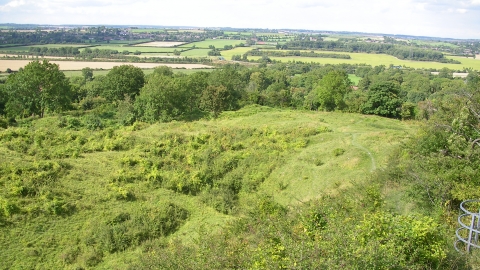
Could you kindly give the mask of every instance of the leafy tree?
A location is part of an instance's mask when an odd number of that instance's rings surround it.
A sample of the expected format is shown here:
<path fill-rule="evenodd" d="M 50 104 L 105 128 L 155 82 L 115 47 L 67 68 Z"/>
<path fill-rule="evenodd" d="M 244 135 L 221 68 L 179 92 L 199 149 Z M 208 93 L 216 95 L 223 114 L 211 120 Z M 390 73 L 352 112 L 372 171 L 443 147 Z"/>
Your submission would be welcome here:
<path fill-rule="evenodd" d="M 171 77 L 174 75 L 172 68 L 171 68 L 167 66 L 159 66 L 154 69 L 153 74 L 156 74 Z"/>
<path fill-rule="evenodd" d="M 187 105 L 183 96 L 185 89 L 181 87 L 179 78 L 174 78 L 157 74 L 154 74 L 149 77 L 146 84 L 140 91 L 140 93 L 134 103 L 135 110 L 139 119 L 146 122 L 165 121 L 170 121 L 174 118 L 180 116 L 184 111 L 184 106 Z"/>
<path fill-rule="evenodd" d="M 227 89 L 228 93 L 226 102 L 227 106 L 226 106 L 225 110 L 233 110 L 238 109 L 239 105 L 239 101 L 243 94 L 246 84 L 248 80 L 242 78 L 242 74 L 238 71 L 242 67 L 238 65 L 226 65 L 221 69 L 213 71 L 209 76 L 208 81 L 208 85 L 219 86 L 223 86 Z"/>
<path fill-rule="evenodd" d="M 0 115 L 3 115 L 4 113 L 5 105 L 7 101 L 7 94 L 5 89 L 4 84 L 0 84 Z"/>
<path fill-rule="evenodd" d="M 373 114 L 387 117 L 396 118 L 399 116 L 399 109 L 402 104 L 402 100 L 398 96 L 400 90 L 397 84 L 390 82 L 380 82 L 372 85 L 367 93 L 367 99 L 366 103 L 362 107 L 362 112 L 366 114 Z"/>
<path fill-rule="evenodd" d="M 25 67 L 17 73 L 9 76 L 5 86 L 8 97 L 6 108 L 7 114 L 11 116 L 17 116 L 24 117 L 30 115 L 38 115 L 42 118 L 46 112 L 55 112 L 67 109 L 71 103 L 71 90 L 69 82 L 64 73 L 60 71 L 58 65 L 44 60 L 43 62 L 35 61 L 29 63 Z"/>
<path fill-rule="evenodd" d="M 81 70 L 82 71 L 82 75 L 85 81 L 89 81 L 93 80 L 93 69 L 89 68 L 90 67 L 86 67 Z"/>
<path fill-rule="evenodd" d="M 214 86 L 216 85 L 209 85 L 202 93 L 200 104 L 203 109 L 212 113 L 215 118 L 223 111 L 228 108 L 229 93 L 226 87 L 222 85 Z"/>
<path fill-rule="evenodd" d="M 331 111 L 337 109 L 341 110 L 346 108 L 346 104 L 344 100 L 345 95 L 351 91 L 351 83 L 346 72 L 342 71 L 332 71 L 322 78 L 319 83 L 315 90 L 318 96 L 318 100 L 320 104 L 320 107 L 328 111 Z"/>
<path fill-rule="evenodd" d="M 145 80 L 143 71 L 139 68 L 132 65 L 121 65 L 113 68 L 106 76 L 104 84 L 105 88 L 102 94 L 108 101 L 123 100 L 127 95 L 131 100 L 135 100 L 135 96 L 139 94 L 141 88 L 144 86 Z"/>

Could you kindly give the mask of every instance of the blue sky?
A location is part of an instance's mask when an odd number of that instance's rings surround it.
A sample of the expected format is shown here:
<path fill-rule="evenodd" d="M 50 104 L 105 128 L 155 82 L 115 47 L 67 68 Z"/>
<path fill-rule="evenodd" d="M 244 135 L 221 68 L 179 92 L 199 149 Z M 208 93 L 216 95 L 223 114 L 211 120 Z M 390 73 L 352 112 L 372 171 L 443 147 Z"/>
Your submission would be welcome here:
<path fill-rule="evenodd" d="M 95 25 L 164 25 L 210 27 L 281 28 L 344 31 L 355 31 L 375 33 L 418 35 L 439 37 L 480 39 L 480 0 L 353 0 L 244 0 L 240 1 L 226 0 L 173 0 L 164 1 L 142 0 L 31 0 L 0 0 L 0 23 L 66 24 Z"/>

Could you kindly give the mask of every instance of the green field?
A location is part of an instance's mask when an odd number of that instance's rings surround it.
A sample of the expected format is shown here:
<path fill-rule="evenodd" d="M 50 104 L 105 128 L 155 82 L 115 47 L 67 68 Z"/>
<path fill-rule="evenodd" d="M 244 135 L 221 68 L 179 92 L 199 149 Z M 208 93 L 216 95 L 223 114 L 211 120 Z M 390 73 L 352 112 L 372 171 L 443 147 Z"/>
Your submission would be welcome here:
<path fill-rule="evenodd" d="M 411 61 L 407 60 L 401 60 L 389 55 L 383 54 L 353 53 L 321 51 L 314 51 L 317 53 L 334 53 L 347 54 L 351 56 L 351 59 L 318 58 L 298 57 L 270 57 L 270 59 L 282 62 L 297 61 L 318 63 L 323 64 L 341 64 L 345 63 L 352 64 L 365 64 L 375 66 L 383 65 L 388 66 L 393 65 L 410 67 L 420 69 L 440 69 L 446 67 L 455 70 L 463 70 L 466 68 L 471 68 L 475 70 L 480 70 L 480 60 L 454 56 L 445 56 L 448 58 L 460 61 L 462 64 L 448 64 L 436 62 Z M 232 55 L 239 54 L 243 51 L 249 51 L 245 48 L 234 48 L 236 49 L 222 52 L 222 54 L 226 59 L 230 59 Z M 249 56 L 249 59 L 257 60 L 262 57 Z"/>
<path fill-rule="evenodd" d="M 425 45 L 435 47 L 440 46 L 453 48 L 457 48 L 459 47 L 458 45 L 446 42 L 442 42 L 438 41 L 437 42 L 433 41 L 427 41 L 417 40 L 413 40 L 412 43 L 419 45 Z"/>
<path fill-rule="evenodd" d="M 210 39 L 205 41 L 190 43 L 179 47 L 188 48 L 186 47 L 191 48 L 194 44 L 197 48 L 208 49 L 210 45 L 212 45 L 216 48 L 220 49 L 224 47 L 226 45 L 230 45 L 234 46 L 241 43 L 245 43 L 245 41 L 241 40 L 234 40 L 216 39 Z"/>
<path fill-rule="evenodd" d="M 233 55 L 242 55 L 249 51 L 253 49 L 252 47 L 238 47 L 231 50 L 222 51 L 221 53 L 223 57 L 227 60 L 229 60 L 231 59 Z"/>
<path fill-rule="evenodd" d="M 337 41 L 340 39 L 336 37 L 332 37 L 328 36 L 329 37 L 323 37 L 323 40 L 326 41 Z"/>
<path fill-rule="evenodd" d="M 248 36 L 252 36 L 253 32 L 238 32 L 228 31 L 224 31 L 224 34 L 227 35 L 235 35 Z"/>
<path fill-rule="evenodd" d="M 175 51 L 175 49 L 179 51 L 183 49 L 176 48 L 172 48 L 154 47 L 131 46 L 124 46 L 104 45 L 100 45 L 102 46 L 91 47 L 91 49 L 96 49 L 94 48 L 102 49 L 117 50 L 118 52 L 122 52 L 126 50 L 132 53 L 136 51 L 139 51 L 143 53 L 170 53 Z"/>
<path fill-rule="evenodd" d="M 359 77 L 354 74 L 348 74 L 348 77 L 352 82 L 356 87 L 361 79 L 361 77 Z"/>
<path fill-rule="evenodd" d="M 208 52 L 211 50 L 209 49 L 195 49 L 191 50 L 185 51 L 181 53 L 181 56 L 196 57 L 208 57 Z"/>
<path fill-rule="evenodd" d="M 166 30 L 162 28 L 140 28 L 138 29 L 131 29 L 131 32 L 136 33 L 144 33 L 159 32 L 163 32 Z"/>

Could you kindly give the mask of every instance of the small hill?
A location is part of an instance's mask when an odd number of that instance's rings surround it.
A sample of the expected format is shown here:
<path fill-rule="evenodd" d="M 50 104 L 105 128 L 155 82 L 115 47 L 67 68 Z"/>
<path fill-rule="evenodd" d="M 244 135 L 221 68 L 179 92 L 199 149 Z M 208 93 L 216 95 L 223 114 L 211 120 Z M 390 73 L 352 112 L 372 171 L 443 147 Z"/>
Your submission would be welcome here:
<path fill-rule="evenodd" d="M 0 247 L 0 269 L 8 269 L 73 269 L 77 268 L 122 269 L 138 263 L 141 257 L 150 252 L 153 244 L 181 241 L 187 245 L 198 245 L 198 238 L 207 227 L 209 232 L 215 232 L 244 215 L 258 196 L 268 196 L 283 207 L 293 207 L 324 196 L 335 195 L 354 185 L 363 186 L 372 173 L 385 165 L 391 152 L 414 133 L 417 127 L 414 123 L 358 114 L 313 112 L 282 110 L 258 106 L 249 106 L 235 112 L 224 112 L 218 119 L 154 124 L 137 123 L 128 127 L 113 126 L 95 129 L 75 116 L 52 117 L 22 122 L 16 127 L 0 130 Z"/>

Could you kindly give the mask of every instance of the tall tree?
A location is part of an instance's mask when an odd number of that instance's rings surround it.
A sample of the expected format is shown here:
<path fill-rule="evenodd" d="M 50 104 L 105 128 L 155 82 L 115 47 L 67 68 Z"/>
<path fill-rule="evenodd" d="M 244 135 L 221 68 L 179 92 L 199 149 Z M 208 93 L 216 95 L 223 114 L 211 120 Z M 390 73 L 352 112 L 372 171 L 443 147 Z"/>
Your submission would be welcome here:
<path fill-rule="evenodd" d="M 351 91 L 351 83 L 346 72 L 342 71 L 331 71 L 325 76 L 321 79 L 316 89 L 317 94 L 320 107 L 328 111 L 338 109 L 342 110 L 346 108 L 346 104 L 344 100 L 345 95 Z"/>
<path fill-rule="evenodd" d="M 136 95 L 138 95 L 145 82 L 145 77 L 143 71 L 139 68 L 132 65 L 123 65 L 114 67 L 106 76 L 105 81 L 105 88 L 102 94 L 108 101 L 123 100 L 127 94 L 131 100 L 134 100 Z"/>
<path fill-rule="evenodd" d="M 374 83 L 370 88 L 367 93 L 367 100 L 362 107 L 362 112 L 366 114 L 372 114 L 394 118 L 399 118 L 402 101 L 398 96 L 400 89 L 398 85 L 392 82 L 381 82 L 377 83 Z"/>
<path fill-rule="evenodd" d="M 11 116 L 18 116 L 23 117 L 31 115 L 38 115 L 42 118 L 46 112 L 53 112 L 65 110 L 71 105 L 71 90 L 69 82 L 64 73 L 59 70 L 59 66 L 44 60 L 43 62 L 35 61 L 29 63 L 25 67 L 17 73 L 9 76 L 5 85 L 5 89 L 8 95 L 6 107 L 7 114 Z"/>

